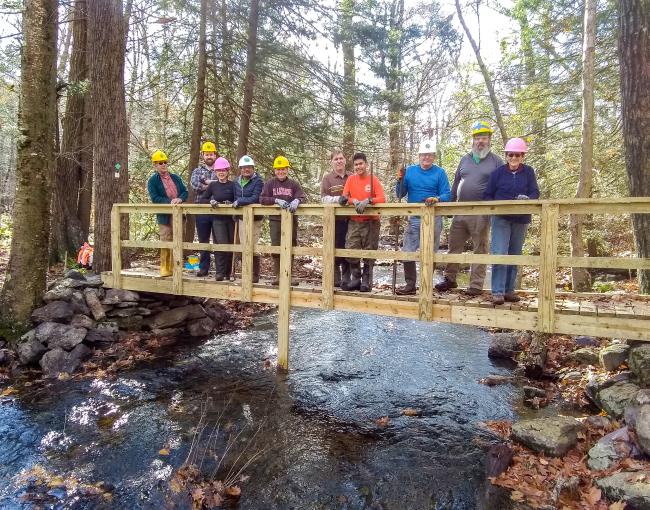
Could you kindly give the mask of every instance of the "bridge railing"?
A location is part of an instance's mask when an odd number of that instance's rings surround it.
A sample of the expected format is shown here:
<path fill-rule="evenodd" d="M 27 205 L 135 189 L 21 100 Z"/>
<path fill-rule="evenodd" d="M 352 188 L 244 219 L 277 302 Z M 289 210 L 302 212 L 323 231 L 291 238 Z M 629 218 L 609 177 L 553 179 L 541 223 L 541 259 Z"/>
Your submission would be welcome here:
<path fill-rule="evenodd" d="M 279 339 L 288 338 L 288 316 L 292 298 L 291 284 L 291 256 L 322 257 L 322 286 L 319 307 L 326 310 L 335 308 L 334 279 L 334 258 L 342 257 L 419 261 L 420 265 L 416 317 L 422 320 L 436 320 L 436 308 L 433 302 L 435 264 L 452 262 L 460 263 L 503 264 L 538 267 L 539 272 L 537 316 L 532 329 L 548 333 L 556 331 L 556 271 L 558 267 L 608 268 L 615 269 L 650 269 L 650 260 L 631 257 L 574 257 L 558 255 L 559 216 L 577 214 L 583 215 L 602 214 L 612 215 L 635 214 L 650 214 L 650 197 L 614 199 L 575 199 L 441 203 L 431 207 L 410 203 L 389 203 L 368 207 L 365 213 L 385 217 L 421 216 L 420 251 L 416 253 L 398 251 L 337 249 L 334 245 L 335 222 L 338 217 L 356 215 L 354 208 L 330 204 L 302 204 L 294 214 L 301 216 L 314 216 L 322 218 L 322 246 L 292 246 L 292 214 L 275 206 L 254 205 L 236 209 L 226 206 L 213 209 L 208 205 L 188 204 L 171 205 L 149 204 L 114 204 L 112 211 L 112 272 L 107 283 L 119 289 L 122 284 L 122 248 L 168 248 L 172 250 L 173 268 L 170 291 L 179 295 L 188 294 L 183 277 L 183 251 L 188 250 L 229 251 L 242 254 L 241 284 L 217 296 L 246 301 L 253 301 L 253 255 L 280 254 L 279 288 L 271 301 L 279 303 Z M 435 216 L 472 215 L 492 215 L 497 214 L 537 214 L 541 220 L 539 255 L 498 255 L 465 253 L 459 254 L 434 253 Z M 200 214 L 240 216 L 244 224 L 241 245 L 183 242 L 183 216 Z M 121 239 L 120 215 L 133 213 L 172 214 L 173 240 L 169 242 Z M 255 216 L 281 216 L 281 241 L 279 246 L 254 244 L 253 220 Z M 365 311 L 372 308 L 366 303 L 357 305 Z M 502 327 L 518 327 L 506 321 Z M 297 298 L 292 302 L 301 304 Z"/>

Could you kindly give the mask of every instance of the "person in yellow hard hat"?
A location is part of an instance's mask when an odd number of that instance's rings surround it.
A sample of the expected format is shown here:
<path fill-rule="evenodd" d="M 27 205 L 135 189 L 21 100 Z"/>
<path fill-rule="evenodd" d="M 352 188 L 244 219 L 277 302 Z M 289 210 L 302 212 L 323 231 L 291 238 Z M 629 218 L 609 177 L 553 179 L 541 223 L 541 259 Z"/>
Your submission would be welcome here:
<path fill-rule="evenodd" d="M 288 173 L 290 165 L 288 159 L 282 155 L 275 158 L 273 165 L 275 176 L 266 182 L 260 196 L 260 203 L 263 205 L 278 205 L 280 208 L 295 212 L 300 204 L 306 200 L 306 196 L 300 185 L 297 181 L 288 178 Z M 272 245 L 279 246 L 281 237 L 281 223 L 279 215 L 269 216 L 269 225 Z M 279 285 L 280 256 L 273 253 L 274 273 L 274 278 L 271 283 L 273 285 Z M 297 246 L 297 230 L 298 226 L 297 217 L 293 215 L 293 226 L 292 245 Z M 291 285 L 299 285 L 298 279 L 292 278 Z"/>
<path fill-rule="evenodd" d="M 487 186 L 491 174 L 504 163 L 502 159 L 491 151 L 491 138 L 494 131 L 486 121 L 477 121 L 472 128 L 472 151 L 461 158 L 453 180 L 451 191 L 451 201 L 482 201 L 484 192 Z M 476 216 L 462 215 L 455 215 L 452 220 L 448 238 L 450 254 L 458 254 L 463 252 L 467 240 L 472 239 L 473 250 L 475 254 L 488 254 L 490 221 L 489 216 L 485 215 Z M 482 293 L 486 269 L 485 264 L 471 264 L 469 285 L 465 292 L 468 296 L 476 296 Z M 443 281 L 435 285 L 438 291 L 444 292 L 457 287 L 456 278 L 459 268 L 459 263 L 448 263 L 445 269 Z"/>
<path fill-rule="evenodd" d="M 202 161 L 197 168 L 193 169 L 190 181 L 190 185 L 194 192 L 194 203 L 209 204 L 210 198 L 206 194 L 210 183 L 218 179 L 214 166 L 217 158 L 217 150 L 214 142 L 206 141 L 201 148 L 201 155 Z M 200 243 L 209 243 L 212 233 L 212 227 L 213 215 L 196 215 L 196 228 L 198 239 Z M 209 271 L 211 263 L 211 252 L 203 250 L 200 253 L 199 271 L 196 276 L 201 277 L 206 276 Z"/>
<path fill-rule="evenodd" d="M 188 200 L 188 191 L 180 176 L 169 172 L 167 155 L 162 150 L 158 150 L 150 157 L 156 171 L 149 179 L 147 184 L 147 188 L 150 198 L 153 203 L 177 205 Z M 157 214 L 157 220 L 159 227 L 161 241 L 173 241 L 173 233 L 170 214 Z M 161 259 L 160 272 L 161 276 L 170 276 L 172 273 L 172 257 L 170 249 L 161 249 Z"/>

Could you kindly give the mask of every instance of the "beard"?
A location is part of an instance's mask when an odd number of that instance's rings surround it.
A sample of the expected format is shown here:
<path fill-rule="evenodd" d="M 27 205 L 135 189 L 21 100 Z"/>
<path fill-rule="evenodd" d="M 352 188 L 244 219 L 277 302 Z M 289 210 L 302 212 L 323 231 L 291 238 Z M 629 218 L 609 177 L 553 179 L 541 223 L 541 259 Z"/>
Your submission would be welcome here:
<path fill-rule="evenodd" d="M 490 144 L 486 144 L 483 148 L 479 148 L 475 146 L 472 147 L 472 153 L 480 159 L 484 159 L 489 153 L 491 151 L 491 147 Z"/>

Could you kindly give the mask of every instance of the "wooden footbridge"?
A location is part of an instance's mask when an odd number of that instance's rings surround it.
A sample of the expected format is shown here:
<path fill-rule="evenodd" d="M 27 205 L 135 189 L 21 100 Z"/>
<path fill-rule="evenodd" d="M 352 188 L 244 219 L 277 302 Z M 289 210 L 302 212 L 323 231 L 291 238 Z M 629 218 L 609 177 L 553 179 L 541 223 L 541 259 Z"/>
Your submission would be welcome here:
<path fill-rule="evenodd" d="M 650 297 L 637 295 L 611 296 L 558 292 L 556 274 L 558 267 L 574 267 L 620 269 L 650 269 L 650 260 L 628 257 L 572 257 L 559 255 L 558 226 L 561 217 L 572 214 L 591 215 L 618 215 L 650 213 L 650 198 L 627 198 L 623 199 L 582 199 L 443 203 L 430 208 L 419 204 L 384 204 L 369 208 L 370 213 L 388 217 L 421 216 L 421 250 L 417 253 L 382 250 L 334 249 L 335 218 L 356 214 L 353 208 L 329 204 L 303 204 L 295 214 L 320 218 L 322 225 L 322 238 L 318 246 L 291 246 L 293 224 L 290 213 L 277 207 L 253 206 L 236 209 L 224 206 L 214 210 L 207 205 L 114 204 L 112 211 L 112 271 L 101 274 L 105 286 L 131 290 L 274 304 L 278 304 L 278 366 L 287 369 L 288 364 L 290 307 L 301 307 L 349 311 L 423 320 L 554 333 L 577 334 L 650 340 Z M 435 215 L 533 214 L 541 218 L 539 255 L 501 255 L 449 254 L 433 252 Z M 434 290 L 434 271 L 436 264 L 449 262 L 466 263 L 506 264 L 537 267 L 539 271 L 537 292 L 522 293 L 521 303 L 494 306 L 487 297 L 465 298 L 460 292 L 440 294 Z M 333 288 L 334 256 L 419 262 L 419 290 L 416 296 L 398 296 L 379 290 L 368 293 L 338 291 Z M 243 217 L 246 235 L 239 245 L 183 242 L 183 216 L 199 214 L 234 215 Z M 183 271 L 184 250 L 227 251 L 241 253 L 242 262 L 241 280 L 218 282 L 211 278 L 199 278 Z M 120 229 L 121 215 L 167 213 L 172 215 L 173 242 L 122 239 Z M 173 276 L 160 278 L 156 272 L 122 269 L 122 252 L 123 248 L 170 248 L 173 255 Z M 322 261 L 322 280 L 318 286 L 291 286 L 291 256 L 321 257 Z M 254 245 L 252 223 L 255 215 L 280 215 L 282 227 L 281 246 Z M 252 282 L 253 254 L 280 254 L 280 280 L 278 288 Z"/>

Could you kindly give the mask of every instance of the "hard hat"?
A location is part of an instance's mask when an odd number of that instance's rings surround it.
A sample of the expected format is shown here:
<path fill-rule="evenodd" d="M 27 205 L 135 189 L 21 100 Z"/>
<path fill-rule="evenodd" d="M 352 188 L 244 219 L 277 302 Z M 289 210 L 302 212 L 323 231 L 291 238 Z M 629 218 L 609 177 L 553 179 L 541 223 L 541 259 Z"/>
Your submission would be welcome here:
<path fill-rule="evenodd" d="M 254 162 L 252 158 L 250 156 L 246 155 L 239 160 L 239 162 L 238 166 L 241 167 L 250 166 L 254 166 Z"/>
<path fill-rule="evenodd" d="M 494 131 L 487 122 L 483 121 L 477 121 L 472 127 L 472 136 L 480 134 L 492 134 Z"/>
<path fill-rule="evenodd" d="M 274 161 L 273 166 L 274 169 L 286 168 L 290 166 L 290 164 L 287 158 L 283 156 L 277 156 Z"/>
<path fill-rule="evenodd" d="M 420 144 L 418 154 L 424 154 L 428 153 L 435 154 L 436 152 L 436 143 L 434 140 L 428 139 L 424 139 Z"/>
<path fill-rule="evenodd" d="M 525 153 L 528 151 L 528 147 L 525 141 L 521 138 L 512 138 L 506 143 L 504 151 L 507 152 L 514 152 Z"/>
<path fill-rule="evenodd" d="M 212 152 L 216 154 L 217 153 L 217 149 L 214 143 L 208 141 L 203 143 L 201 150 L 203 152 Z"/>
<path fill-rule="evenodd" d="M 151 159 L 152 163 L 156 164 L 155 163 L 168 161 L 168 157 L 167 156 L 163 151 L 159 150 L 157 150 L 152 154 Z"/>
<path fill-rule="evenodd" d="M 229 169 L 230 165 L 229 161 L 225 158 L 224 157 L 220 157 L 216 159 L 214 166 L 215 170 Z"/>

